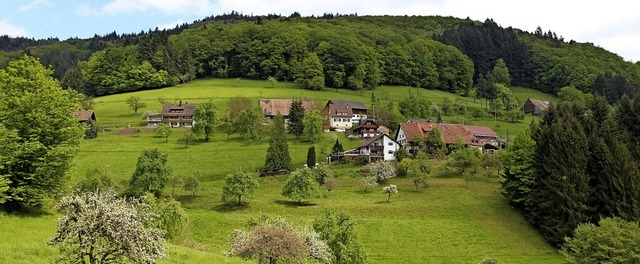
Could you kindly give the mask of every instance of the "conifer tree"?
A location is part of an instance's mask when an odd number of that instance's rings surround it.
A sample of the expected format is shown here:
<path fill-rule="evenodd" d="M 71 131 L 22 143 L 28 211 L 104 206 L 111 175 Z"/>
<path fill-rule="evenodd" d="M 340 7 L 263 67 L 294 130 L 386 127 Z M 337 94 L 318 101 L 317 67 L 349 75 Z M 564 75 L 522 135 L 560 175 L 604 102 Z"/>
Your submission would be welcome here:
<path fill-rule="evenodd" d="M 307 161 L 306 163 L 309 168 L 311 168 L 315 166 L 316 162 L 316 157 L 315 148 L 314 146 L 310 146 L 308 150 L 307 157 Z"/>
<path fill-rule="evenodd" d="M 289 154 L 288 145 L 285 133 L 284 126 L 283 116 L 279 114 L 274 117 L 270 140 L 265 161 L 264 171 L 268 171 L 289 170 L 291 165 L 291 159 Z"/>
<path fill-rule="evenodd" d="M 302 134 L 304 129 L 303 120 L 305 114 L 303 106 L 301 100 L 293 100 L 290 106 L 289 115 L 288 132 L 294 135 L 298 140 Z"/>
<path fill-rule="evenodd" d="M 572 102 L 558 105 L 547 112 L 534 137 L 537 145 L 535 167 L 538 175 L 535 182 L 536 188 L 532 193 L 533 201 L 531 222 L 535 225 L 540 227 L 540 231 L 547 240 L 555 245 L 561 245 L 564 237 L 569 235 L 579 224 L 590 220 L 588 204 L 589 188 L 589 177 L 587 173 L 588 153 L 589 149 L 587 137 L 583 126 L 585 110 L 583 106 Z"/>

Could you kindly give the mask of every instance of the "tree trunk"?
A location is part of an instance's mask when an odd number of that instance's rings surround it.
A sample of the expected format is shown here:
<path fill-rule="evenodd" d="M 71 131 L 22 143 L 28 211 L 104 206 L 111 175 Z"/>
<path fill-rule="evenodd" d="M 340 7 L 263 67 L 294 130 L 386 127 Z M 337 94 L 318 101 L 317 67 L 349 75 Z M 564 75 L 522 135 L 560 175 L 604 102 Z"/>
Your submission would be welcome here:
<path fill-rule="evenodd" d="M 391 192 L 388 193 L 388 199 L 387 201 L 389 204 L 390 200 Z"/>
<path fill-rule="evenodd" d="M 238 204 L 236 205 L 241 205 L 241 199 L 242 195 L 238 195 Z"/>

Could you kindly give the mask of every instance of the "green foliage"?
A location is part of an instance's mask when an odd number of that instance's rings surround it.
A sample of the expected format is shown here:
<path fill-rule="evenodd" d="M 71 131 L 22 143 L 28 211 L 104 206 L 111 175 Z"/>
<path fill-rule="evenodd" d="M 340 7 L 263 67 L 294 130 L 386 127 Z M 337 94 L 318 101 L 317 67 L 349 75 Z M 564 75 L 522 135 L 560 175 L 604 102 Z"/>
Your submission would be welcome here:
<path fill-rule="evenodd" d="M 180 138 L 180 141 L 184 142 L 185 146 L 185 148 L 188 148 L 189 144 L 194 140 L 196 139 L 196 135 L 191 131 L 188 131 L 184 133 L 182 138 Z"/>
<path fill-rule="evenodd" d="M 509 122 L 516 123 L 522 122 L 523 119 L 524 121 L 525 116 L 524 112 L 518 109 L 514 109 L 506 113 L 506 115 L 508 119 Z"/>
<path fill-rule="evenodd" d="M 165 143 L 168 143 L 168 137 L 172 134 L 172 130 L 170 126 L 169 126 L 164 123 L 160 123 L 155 129 L 154 127 L 154 132 L 160 137 L 165 139 Z"/>
<path fill-rule="evenodd" d="M 133 199 L 118 198 L 112 190 L 104 190 L 64 197 L 57 206 L 57 210 L 64 214 L 58 221 L 56 235 L 50 239 L 50 244 L 58 248 L 59 252 L 56 261 L 64 263 L 75 262 L 97 263 L 107 261 L 124 262 L 152 263 L 167 256 L 166 249 L 163 245 L 165 241 L 162 230 L 148 226 L 153 220 L 153 215 L 149 213 L 149 206 Z"/>
<path fill-rule="evenodd" d="M 404 159 L 408 157 L 410 153 L 406 150 L 402 148 L 398 150 L 397 150 L 394 155 L 397 161 L 400 162 Z"/>
<path fill-rule="evenodd" d="M 558 98 L 562 101 L 578 101 L 583 103 L 586 104 L 590 103 L 593 99 L 593 95 L 589 93 L 584 93 L 581 91 L 572 86 L 565 86 L 560 89 L 557 93 Z"/>
<path fill-rule="evenodd" d="M 291 158 L 289 154 L 289 149 L 284 129 L 284 123 L 282 115 L 279 114 L 274 117 L 273 122 L 273 127 L 271 133 L 271 137 L 267 151 L 264 168 L 263 167 L 263 171 L 268 171 L 289 170 L 291 166 Z"/>
<path fill-rule="evenodd" d="M 332 148 L 332 150 L 331 154 L 335 154 L 337 153 L 344 152 L 344 149 L 342 145 L 339 140 L 339 138 L 336 138 L 336 141 Z"/>
<path fill-rule="evenodd" d="M 405 176 L 408 174 L 411 168 L 413 161 L 411 158 L 405 158 L 401 160 L 403 161 L 398 162 L 395 164 L 397 172 L 398 175 Z"/>
<path fill-rule="evenodd" d="M 142 102 L 142 100 L 140 97 L 136 96 L 131 96 L 127 99 L 127 103 L 130 108 L 134 111 L 134 115 L 137 115 L 138 110 L 142 109 L 146 107 L 146 103 Z"/>
<path fill-rule="evenodd" d="M 637 222 L 629 222 L 615 217 L 613 218 L 604 218 L 599 221 L 597 226 L 591 223 L 580 224 L 573 232 L 573 237 L 566 237 L 561 252 L 566 258 L 568 263 L 635 263 L 640 262 L 640 228 Z"/>
<path fill-rule="evenodd" d="M 459 173 L 464 173 L 471 169 L 474 175 L 476 172 L 476 168 L 480 163 L 478 155 L 479 155 L 479 151 L 475 148 L 471 147 L 467 147 L 465 148 L 457 149 L 450 154 L 447 161 L 447 166 L 455 168 Z"/>
<path fill-rule="evenodd" d="M 307 89 L 318 90 L 323 89 L 325 85 L 325 80 L 323 66 L 317 54 L 315 53 L 311 53 L 302 61 L 302 68 L 300 76 L 298 76 L 297 81 L 303 83 Z"/>
<path fill-rule="evenodd" d="M 294 135 L 298 140 L 303 134 L 304 128 L 303 119 L 305 116 L 305 112 L 302 103 L 302 101 L 298 100 L 294 100 L 291 104 L 288 118 L 288 122 L 287 126 L 288 132 Z"/>
<path fill-rule="evenodd" d="M 323 129 L 322 127 L 323 121 L 322 117 L 316 109 L 311 111 L 307 111 L 304 115 L 303 121 L 303 139 L 310 142 L 314 143 L 319 141 L 322 137 Z"/>
<path fill-rule="evenodd" d="M 425 152 L 429 157 L 435 158 L 440 153 L 444 151 L 446 147 L 443 139 L 438 128 L 437 127 L 432 129 L 432 130 L 428 132 L 424 140 Z"/>
<path fill-rule="evenodd" d="M 241 111 L 237 119 L 234 123 L 234 125 L 239 132 L 242 137 L 246 140 L 254 140 L 261 139 L 267 131 L 264 131 L 269 127 L 263 124 L 265 120 L 266 121 L 259 107 L 257 106 L 253 106 Z M 273 124 L 276 125 L 274 120 Z"/>
<path fill-rule="evenodd" d="M 0 178 L 2 182 L 0 189 L 5 189 L 2 200 L 6 209 L 16 209 L 26 206 L 41 206 L 44 199 L 60 194 L 64 185 L 67 171 L 71 166 L 71 161 L 84 134 L 84 129 L 78 124 L 78 119 L 71 114 L 75 108 L 79 98 L 74 91 L 61 89 L 57 81 L 51 77 L 52 71 L 44 67 L 35 59 L 25 55 L 19 60 L 11 62 L 6 69 L 0 69 L 0 129 L 0 142 L 2 146 L 0 153 Z"/>
<path fill-rule="evenodd" d="M 502 107 L 497 108 L 500 110 L 504 110 L 509 111 L 519 109 L 520 106 L 517 100 L 509 87 L 502 84 L 497 84 L 495 85 L 496 91 L 496 100 L 492 100 L 494 101 L 498 101 L 501 103 Z M 491 108 L 495 109 L 494 107 Z"/>
<path fill-rule="evenodd" d="M 492 257 L 487 257 L 489 258 L 485 258 L 478 264 L 500 264 L 500 263 L 497 259 Z"/>
<path fill-rule="evenodd" d="M 316 198 L 320 198 L 319 186 L 315 179 L 312 169 L 308 168 L 304 168 L 296 171 L 291 174 L 282 190 L 281 194 L 284 196 L 296 201 L 300 205 L 304 199 Z"/>
<path fill-rule="evenodd" d="M 76 190 L 79 192 L 90 192 L 98 190 L 104 190 L 116 187 L 111 178 L 113 177 L 112 173 L 109 166 L 103 166 L 105 167 L 94 168 L 88 171 L 87 172 L 84 177 L 76 186 Z"/>
<path fill-rule="evenodd" d="M 159 152 L 157 148 L 152 150 L 144 150 L 142 154 L 138 158 L 136 165 L 136 168 L 132 176 L 130 183 L 130 190 L 133 195 L 141 195 L 147 192 L 153 193 L 158 196 L 168 181 L 172 173 L 171 169 L 166 166 L 167 160 L 167 155 Z"/>
<path fill-rule="evenodd" d="M 430 108 L 431 103 L 424 98 L 421 97 L 419 92 L 414 95 L 410 92 L 408 97 L 404 98 L 403 100 L 399 102 L 398 106 L 400 113 L 406 117 L 411 118 L 427 118 L 431 116 L 432 112 Z"/>
<path fill-rule="evenodd" d="M 210 100 L 200 104 L 194 109 L 193 114 L 194 125 L 193 128 L 194 133 L 198 135 L 204 136 L 205 141 L 209 141 L 211 136 L 214 131 L 216 123 L 216 110 L 213 102 L 214 101 Z"/>
<path fill-rule="evenodd" d="M 323 165 L 321 166 L 315 167 L 312 169 L 316 182 L 320 185 L 326 184 L 326 180 L 334 177 L 334 172 L 327 166 Z"/>
<path fill-rule="evenodd" d="M 200 172 L 195 171 L 197 172 L 193 172 L 188 176 L 183 179 L 183 189 L 192 193 L 193 197 L 196 197 L 196 193 L 199 187 L 200 183 L 200 176 L 201 178 Z"/>
<path fill-rule="evenodd" d="M 493 76 L 495 83 L 505 85 L 503 86 L 509 87 L 511 84 L 511 79 L 508 68 L 507 67 L 505 61 L 501 58 L 496 61 L 496 63 L 491 72 L 492 77 Z"/>
<path fill-rule="evenodd" d="M 144 203 L 150 206 L 147 213 L 153 213 L 156 217 L 152 219 L 148 226 L 150 227 L 157 228 L 163 231 L 165 239 L 174 242 L 182 242 L 182 240 L 186 238 L 188 230 L 190 226 L 190 218 L 180 202 L 173 199 L 174 198 L 164 199 L 157 199 L 152 195 L 146 195 L 142 198 Z"/>
<path fill-rule="evenodd" d="M 306 163 L 307 167 L 312 168 L 315 166 L 316 162 L 316 157 L 315 148 L 314 146 L 310 146 L 307 153 L 307 159 Z"/>
<path fill-rule="evenodd" d="M 355 229 L 356 224 L 351 218 L 351 217 L 342 212 L 338 212 L 330 210 L 325 210 L 322 214 L 315 218 L 313 222 L 313 229 L 319 234 L 321 239 L 325 241 L 333 253 L 332 263 L 341 263 L 360 264 L 367 263 L 367 258 L 363 248 L 358 240 L 358 239 Z"/>
<path fill-rule="evenodd" d="M 228 201 L 232 198 L 237 198 L 237 204 L 241 205 L 243 196 L 246 199 L 251 197 L 253 194 L 255 189 L 260 187 L 259 183 L 255 177 L 256 177 L 255 173 L 249 172 L 241 172 L 240 171 L 227 175 L 225 179 L 225 184 L 223 187 L 222 201 Z"/>
<path fill-rule="evenodd" d="M 426 185 L 426 181 L 427 177 L 431 174 L 431 166 L 427 156 L 424 153 L 420 152 L 410 165 L 409 170 L 410 171 L 409 175 L 417 191 L 420 184 Z"/>

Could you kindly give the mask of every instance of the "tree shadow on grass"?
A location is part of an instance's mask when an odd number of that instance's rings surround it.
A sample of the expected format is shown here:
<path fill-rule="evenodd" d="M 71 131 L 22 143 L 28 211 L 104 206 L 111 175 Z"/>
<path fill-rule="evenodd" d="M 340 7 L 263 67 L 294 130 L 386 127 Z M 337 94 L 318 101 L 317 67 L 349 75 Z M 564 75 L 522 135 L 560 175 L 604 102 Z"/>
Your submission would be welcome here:
<path fill-rule="evenodd" d="M 275 200 L 274 202 L 277 204 L 292 208 L 305 207 L 312 207 L 317 206 L 317 204 L 303 201 L 303 202 L 299 204 L 297 201 L 283 200 Z"/>
<path fill-rule="evenodd" d="M 16 208 L 8 206 L 1 206 L 0 211 L 4 212 L 8 215 L 13 215 L 13 216 L 29 218 L 30 217 L 38 218 L 39 217 L 53 215 L 53 211 L 48 210 L 43 208 L 31 207 L 24 207 Z"/>
<path fill-rule="evenodd" d="M 248 209 L 249 207 L 249 203 L 242 202 L 239 206 L 238 204 L 234 202 L 235 203 L 222 203 L 217 205 L 212 208 L 214 210 L 222 213 L 239 211 L 241 210 Z"/>

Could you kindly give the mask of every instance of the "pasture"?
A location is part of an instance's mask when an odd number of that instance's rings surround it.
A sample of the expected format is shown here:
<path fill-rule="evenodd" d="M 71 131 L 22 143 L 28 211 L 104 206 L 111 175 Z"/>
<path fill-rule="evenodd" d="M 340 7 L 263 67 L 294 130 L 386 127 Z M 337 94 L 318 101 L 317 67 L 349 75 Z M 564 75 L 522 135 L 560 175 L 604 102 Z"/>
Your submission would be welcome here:
<path fill-rule="evenodd" d="M 356 172 L 359 168 L 349 165 L 341 165 L 334 168 L 337 173 L 337 185 L 331 192 L 323 190 L 323 198 L 309 200 L 304 206 L 298 206 L 279 194 L 287 179 L 285 175 L 259 179 L 261 186 L 244 207 L 230 207 L 221 202 L 221 195 L 224 176 L 237 170 L 255 170 L 263 166 L 268 140 L 244 141 L 237 134 L 228 139 L 226 134 L 216 133 L 210 142 L 196 142 L 186 147 L 179 139 L 186 130 L 174 130 L 167 143 L 148 129 L 138 135 L 117 133 L 122 127 L 143 125 L 139 113 L 136 117 L 126 104 L 126 99 L 133 94 L 142 98 L 148 105 L 146 109 L 160 110 L 159 97 L 196 104 L 213 98 L 220 114 L 226 113 L 226 99 L 235 96 L 246 96 L 252 98 L 312 98 L 321 108 L 328 99 L 357 100 L 369 105 L 371 92 L 327 89 L 323 91 L 304 90 L 291 83 L 278 83 L 273 87 L 265 81 L 227 80 L 209 79 L 169 88 L 114 95 L 96 98 L 95 110 L 100 127 L 109 128 L 112 132 L 103 132 L 95 139 L 83 141 L 70 174 L 69 187 L 73 185 L 91 169 L 108 166 L 114 182 L 126 187 L 135 167 L 136 159 L 144 149 L 157 148 L 167 156 L 174 176 L 185 176 L 198 170 L 202 176 L 196 197 L 178 187 L 175 191 L 175 198 L 182 202 L 191 219 L 191 230 L 189 238 L 179 245 L 169 244 L 170 258 L 161 263 L 242 263 L 242 259 L 224 257 L 229 235 L 233 229 L 240 228 L 252 217 L 264 214 L 285 216 L 296 226 L 310 226 L 315 216 L 327 208 L 345 212 L 357 222 L 357 233 L 371 263 L 477 263 L 486 257 L 495 257 L 503 263 L 562 263 L 564 259 L 525 220 L 518 212 L 510 207 L 500 192 L 499 178 L 488 178 L 484 173 L 477 174 L 466 189 L 462 177 L 427 179 L 428 186 L 416 190 L 410 179 L 399 177 L 387 180 L 386 184 L 398 184 L 399 194 L 391 197 L 391 203 L 386 203 L 386 195 L 381 192 L 382 185 L 365 192 L 360 182 L 364 174 Z M 50 261 L 55 251 L 47 246 L 47 238 L 54 236 L 57 214 L 51 208 L 41 212 L 25 215 L 0 215 L 1 230 L 0 235 L 0 263 L 44 263 Z M 480 125 L 488 125 L 504 136 L 507 130 L 513 134 L 528 127 L 531 117 L 520 123 L 510 123 L 492 119 L 474 120 L 468 114 L 442 117 L 446 120 L 465 120 Z M 346 139 L 342 133 L 324 133 L 324 139 L 315 145 L 319 161 L 323 158 L 338 137 L 346 150 L 357 146 L 361 141 Z M 310 143 L 298 141 L 289 136 L 289 149 L 294 167 L 301 167 L 306 160 L 306 153 Z M 396 102 L 406 97 L 413 88 L 384 86 L 376 89 L 376 98 L 389 98 Z M 466 102 L 469 107 L 480 107 L 474 100 L 439 91 L 419 89 L 420 94 L 437 103 L 445 97 Z M 520 96 L 536 93 L 528 89 L 518 87 Z M 172 191 L 169 185 L 162 194 L 169 196 Z"/>

